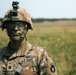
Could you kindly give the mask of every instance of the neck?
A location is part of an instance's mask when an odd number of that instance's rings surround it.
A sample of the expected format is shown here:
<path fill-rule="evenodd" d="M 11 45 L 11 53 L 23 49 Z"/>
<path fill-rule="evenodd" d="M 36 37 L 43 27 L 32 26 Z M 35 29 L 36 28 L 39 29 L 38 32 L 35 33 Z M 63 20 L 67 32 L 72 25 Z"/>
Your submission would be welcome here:
<path fill-rule="evenodd" d="M 26 40 L 24 39 L 20 41 L 10 41 L 10 47 L 15 48 L 13 49 L 18 49 L 22 47 L 22 46 L 26 44 Z"/>

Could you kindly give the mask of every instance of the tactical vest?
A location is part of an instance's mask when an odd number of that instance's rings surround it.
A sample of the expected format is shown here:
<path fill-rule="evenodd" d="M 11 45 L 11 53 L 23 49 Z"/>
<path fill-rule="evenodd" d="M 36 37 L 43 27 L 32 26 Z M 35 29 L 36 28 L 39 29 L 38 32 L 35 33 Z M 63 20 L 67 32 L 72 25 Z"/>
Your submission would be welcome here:
<path fill-rule="evenodd" d="M 0 64 L 0 75 L 46 75 L 46 70 L 47 72 L 46 68 L 46 64 L 44 63 L 42 63 L 41 66 L 38 62 L 38 58 L 35 56 L 33 55 L 32 57 L 30 54 L 32 50 L 29 50 L 25 56 L 22 56 L 16 57 L 10 60 L 8 60 L 8 57 L 2 57 L 1 61 L 0 62 L 1 66 Z M 44 72 L 43 70 L 42 74 L 40 74 L 40 67 L 43 69 L 45 66 Z M 3 50 L 2 49 L 2 51 L 3 51 Z"/>

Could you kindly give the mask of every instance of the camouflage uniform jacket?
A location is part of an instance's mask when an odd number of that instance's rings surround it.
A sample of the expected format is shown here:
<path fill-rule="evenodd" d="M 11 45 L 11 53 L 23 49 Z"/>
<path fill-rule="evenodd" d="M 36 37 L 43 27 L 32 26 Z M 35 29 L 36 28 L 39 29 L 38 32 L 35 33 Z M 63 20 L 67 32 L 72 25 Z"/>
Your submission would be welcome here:
<path fill-rule="evenodd" d="M 13 50 L 7 46 L 3 48 L 0 49 L 0 75 L 57 75 L 57 71 L 55 66 L 52 60 L 48 55 L 46 51 L 46 50 L 43 49 L 43 48 L 36 46 L 34 46 L 30 44 L 27 42 L 27 47 L 24 49 L 25 46 L 24 45 L 22 50 L 18 50 L 17 52 L 17 50 L 12 52 L 11 50 Z"/>

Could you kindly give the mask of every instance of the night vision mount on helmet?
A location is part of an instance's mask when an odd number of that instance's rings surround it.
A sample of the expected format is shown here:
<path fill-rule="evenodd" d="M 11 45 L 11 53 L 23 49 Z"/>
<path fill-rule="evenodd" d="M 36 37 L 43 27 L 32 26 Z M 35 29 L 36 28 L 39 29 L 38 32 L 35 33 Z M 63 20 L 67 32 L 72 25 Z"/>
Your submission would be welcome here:
<path fill-rule="evenodd" d="M 12 15 L 14 16 L 18 16 L 18 12 L 17 9 L 19 8 L 18 4 L 20 3 L 18 2 L 13 2 L 12 4 L 13 10 Z"/>
<path fill-rule="evenodd" d="M 25 9 L 21 8 L 19 8 L 18 4 L 20 3 L 18 2 L 13 2 L 12 5 L 13 8 L 8 10 L 6 13 L 2 22 L 2 29 L 3 31 L 6 27 L 6 23 L 10 21 L 19 21 L 27 23 L 28 29 L 33 29 L 32 21 L 30 15 Z"/>

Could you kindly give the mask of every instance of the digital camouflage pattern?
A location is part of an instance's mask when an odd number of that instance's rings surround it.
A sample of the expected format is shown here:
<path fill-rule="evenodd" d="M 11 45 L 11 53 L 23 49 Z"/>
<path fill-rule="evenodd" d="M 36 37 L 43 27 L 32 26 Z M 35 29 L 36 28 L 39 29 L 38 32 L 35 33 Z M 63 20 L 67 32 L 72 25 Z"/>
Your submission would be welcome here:
<path fill-rule="evenodd" d="M 25 47 L 25 43 L 22 47 L 22 49 L 18 50 L 17 49 L 16 53 L 14 49 L 13 51 L 10 47 L 9 49 L 9 43 L 8 46 L 5 47 L 0 49 L 0 75 L 57 75 L 57 71 L 53 61 L 52 60 L 47 53 L 46 50 L 43 49 L 43 48 L 36 46 L 34 46 L 30 44 L 27 42 L 26 43 L 26 49 Z"/>
<path fill-rule="evenodd" d="M 6 28 L 5 23 L 8 21 L 22 21 L 27 23 L 28 25 L 28 29 L 33 29 L 33 26 L 30 15 L 25 9 L 21 8 L 19 8 L 18 11 L 18 16 L 14 17 L 12 15 L 13 9 L 9 9 L 6 13 L 3 20 L 2 25 L 2 30 L 4 30 L 5 26 Z"/>

